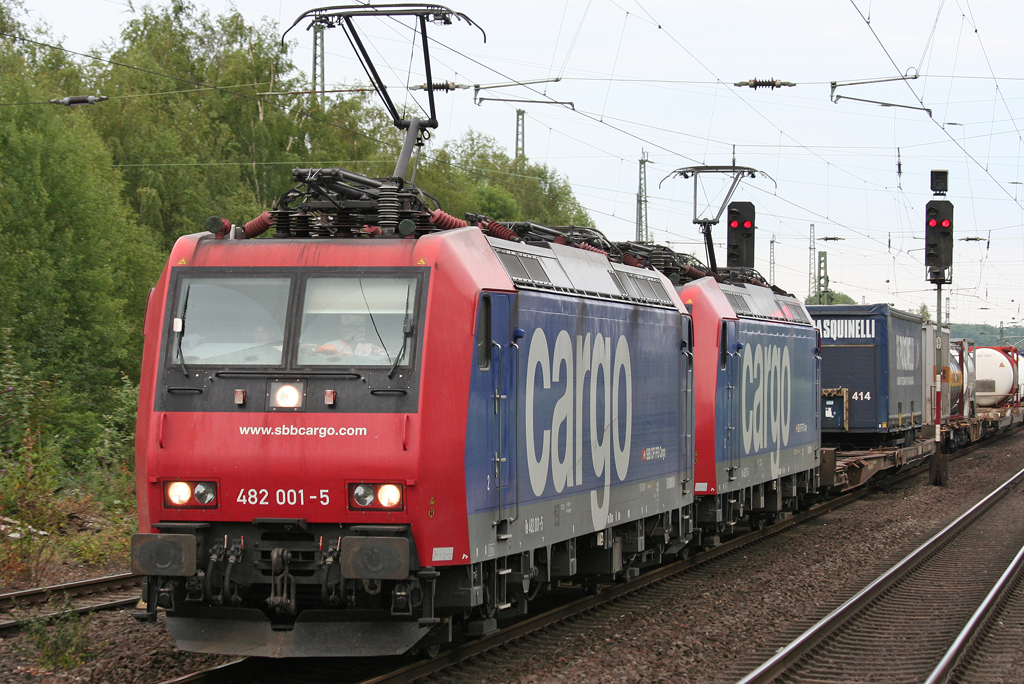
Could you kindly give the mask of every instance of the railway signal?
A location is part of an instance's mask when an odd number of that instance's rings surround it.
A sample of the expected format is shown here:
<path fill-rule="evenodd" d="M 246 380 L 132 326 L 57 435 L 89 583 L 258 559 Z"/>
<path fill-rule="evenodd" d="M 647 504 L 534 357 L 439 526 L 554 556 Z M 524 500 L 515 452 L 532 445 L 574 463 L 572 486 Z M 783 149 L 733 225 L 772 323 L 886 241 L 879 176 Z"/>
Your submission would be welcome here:
<path fill-rule="evenodd" d="M 931 200 L 926 204 L 925 221 L 926 236 L 925 264 L 928 269 L 929 279 L 932 283 L 941 282 L 946 282 L 946 270 L 953 266 L 953 204 L 947 200 Z"/>
<path fill-rule="evenodd" d="M 944 199 L 933 199 L 927 203 L 925 213 L 925 263 L 928 281 L 937 285 L 936 321 L 941 331 L 942 325 L 942 285 L 952 282 L 951 273 L 953 262 L 953 203 Z M 932 484 L 944 487 L 948 480 L 948 458 L 942 449 L 942 417 L 941 404 L 943 372 L 940 364 L 936 369 L 934 384 L 935 412 L 935 450 L 930 462 L 930 477 Z M 944 197 L 948 191 L 948 170 L 932 170 L 930 176 L 930 187 L 936 197 Z"/>
<path fill-rule="evenodd" d="M 738 201 L 729 203 L 727 214 L 728 236 L 727 267 L 738 267 L 753 268 L 754 262 L 755 207 L 752 202 Z"/>

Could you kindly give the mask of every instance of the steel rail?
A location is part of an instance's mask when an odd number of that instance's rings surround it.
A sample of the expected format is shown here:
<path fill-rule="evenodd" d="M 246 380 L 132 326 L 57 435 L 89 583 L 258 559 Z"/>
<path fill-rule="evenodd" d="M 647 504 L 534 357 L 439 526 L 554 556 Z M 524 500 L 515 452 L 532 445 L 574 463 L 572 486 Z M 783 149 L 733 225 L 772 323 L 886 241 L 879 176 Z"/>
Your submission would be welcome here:
<path fill-rule="evenodd" d="M 533 633 L 670 578 L 717 558 L 736 551 L 760 540 L 777 534 L 862 498 L 875 491 L 876 486 L 869 486 L 842 495 L 762 529 L 745 534 L 702 552 L 689 559 L 674 562 L 660 568 L 646 572 L 633 580 L 607 588 L 597 594 L 578 599 L 543 613 L 505 627 L 495 634 L 445 650 L 434 658 L 415 662 L 383 675 L 361 681 L 360 684 L 398 684 L 424 677 Z M 920 474 L 924 469 L 919 466 L 898 475 L 901 480 Z"/>
<path fill-rule="evenodd" d="M 112 591 L 118 589 L 129 590 L 142 584 L 142 577 L 128 573 L 106 577 L 12 592 L 0 595 L 0 612 L 10 612 L 22 602 L 31 605 L 43 603 L 51 597 L 65 595 L 79 598 Z M 75 607 L 71 610 L 36 614 L 31 616 L 16 619 L 0 620 L 0 632 L 21 628 L 30 621 L 48 621 L 63 615 L 74 614 L 82 615 L 103 610 L 110 610 L 135 605 L 140 600 L 139 595 Z"/>
<path fill-rule="evenodd" d="M 1024 567 L 1024 548 L 1023 546 L 955 640 L 947 652 L 925 682 L 925 684 L 946 684 L 963 659 L 971 650 L 977 638 L 1006 599 Z"/>
<path fill-rule="evenodd" d="M 1024 480 L 1024 470 L 1021 470 L 906 557 L 838 608 L 822 619 L 796 639 L 738 682 L 738 684 L 766 684 L 773 681 L 852 616 L 860 611 L 912 570 L 966 526 L 983 515 L 1009 492 L 1011 486 Z"/>
<path fill-rule="evenodd" d="M 64 615 L 75 614 L 82 615 L 105 610 L 112 610 L 136 605 L 139 601 L 139 596 L 130 598 L 88 605 L 75 608 L 69 611 L 64 611 L 49 613 L 43 613 L 20 619 L 0 621 L 0 632 L 18 629 L 33 621 L 49 621 Z"/>
<path fill-rule="evenodd" d="M 129 573 L 124 573 L 104 577 L 79 581 L 44 587 L 40 587 L 0 594 L 0 612 L 9 612 L 18 603 L 38 603 L 46 601 L 50 596 L 66 594 L 76 596 L 105 591 L 113 587 L 122 586 L 141 586 L 143 577 Z"/>
<path fill-rule="evenodd" d="M 237 680 L 232 675 L 243 673 L 248 666 L 248 658 L 241 658 L 241 659 L 222 664 L 208 669 L 188 674 L 169 680 L 162 682 L 162 684 L 200 684 L 204 682 L 211 682 L 219 680 L 228 681 Z"/>
<path fill-rule="evenodd" d="M 443 650 L 435 657 L 414 662 L 385 674 L 362 680 L 358 684 L 397 684 L 410 681 L 430 675 L 597 607 L 650 585 L 667 579 L 726 554 L 847 505 L 881 489 L 926 473 L 930 463 L 926 460 L 883 479 L 869 482 L 859 488 L 846 492 L 769 526 L 740 536 L 686 559 L 646 572 L 633 580 L 606 589 L 595 595 L 579 599 L 562 606 L 504 627 L 497 633 Z M 229 672 L 244 671 L 248 661 L 243 659 L 167 681 L 161 684 L 195 684 L 214 680 Z M 990 446 L 1015 433 L 1022 428 L 1015 428 L 995 437 L 959 450 L 950 455 L 953 460 L 967 455 L 984 446 Z"/>

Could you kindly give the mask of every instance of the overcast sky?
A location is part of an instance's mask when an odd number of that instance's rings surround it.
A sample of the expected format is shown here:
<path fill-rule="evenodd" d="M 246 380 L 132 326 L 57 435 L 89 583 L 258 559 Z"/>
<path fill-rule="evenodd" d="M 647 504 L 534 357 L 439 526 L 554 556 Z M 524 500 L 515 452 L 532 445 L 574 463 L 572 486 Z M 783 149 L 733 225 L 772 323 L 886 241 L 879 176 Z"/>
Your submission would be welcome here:
<path fill-rule="evenodd" d="M 687 0 L 563 0 L 511 2 L 464 0 L 447 4 L 482 26 L 488 37 L 464 23 L 431 27 L 434 80 L 489 85 L 561 77 L 560 82 L 489 90 L 485 96 L 572 102 L 575 109 L 558 104 L 473 103 L 472 89 L 437 95 L 440 124 L 435 141 L 460 136 L 470 128 L 489 135 L 513 153 L 517 107 L 525 110 L 525 151 L 531 161 L 548 164 L 566 177 L 600 229 L 616 240 L 634 236 L 640 155 L 648 153 L 649 224 L 655 239 L 706 259 L 694 221 L 693 180 L 665 178 L 677 167 L 732 164 L 760 169 L 769 176 L 744 181 L 732 199 L 753 201 L 757 208 L 756 268 L 769 277 L 771 241 L 775 240 L 775 281 L 801 298 L 808 294 L 811 223 L 818 238 L 812 252 L 826 251 L 831 288 L 867 302 L 889 302 L 910 311 L 925 302 L 934 315 L 937 293 L 925 279 L 923 260 L 924 213 L 931 169 L 949 169 L 949 198 L 956 206 L 954 284 L 945 287 L 951 322 L 1009 324 L 1024 320 L 1024 189 L 1021 168 L 1024 91 L 1020 36 L 1024 33 L 1024 5 L 1018 0 L 855 0 Z M 29 19 L 46 22 L 69 50 L 85 50 L 117 39 L 121 25 L 133 15 L 128 3 L 115 0 L 25 0 Z M 390 22 L 368 22 L 362 29 L 378 54 L 378 66 L 396 102 L 406 102 L 405 84 L 423 83 L 421 62 L 415 58 L 410 76 L 411 30 Z M 366 80 L 340 28 L 326 32 L 327 86 Z M 287 26 L 312 4 L 280 0 L 257 0 L 236 4 L 247 19 Z M 723 200 L 725 183 L 712 179 L 698 188 L 698 213 L 715 215 Z M 293 59 L 308 75 L 312 60 L 312 35 L 303 23 L 288 35 L 296 40 Z M 796 87 L 753 90 L 732 85 L 753 78 L 790 80 Z M 835 103 L 831 84 L 899 77 L 919 74 L 915 80 L 837 86 Z M 235 5 L 220 0 L 196 3 L 216 15 Z M 720 246 L 725 238 L 724 222 L 714 234 Z M 904 105 L 884 107 L 851 98 Z"/>

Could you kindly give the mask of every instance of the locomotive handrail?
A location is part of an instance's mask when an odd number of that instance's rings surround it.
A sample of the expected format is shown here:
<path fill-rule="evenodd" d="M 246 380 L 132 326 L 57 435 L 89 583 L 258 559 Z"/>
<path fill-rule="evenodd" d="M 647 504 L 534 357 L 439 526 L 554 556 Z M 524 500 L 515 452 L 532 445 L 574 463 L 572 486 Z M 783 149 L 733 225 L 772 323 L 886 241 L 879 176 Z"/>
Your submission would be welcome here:
<path fill-rule="evenodd" d="M 515 516 L 509 520 L 510 526 L 519 519 L 520 506 L 519 483 L 519 446 L 518 433 L 516 433 L 515 442 Z M 515 427 L 519 425 L 519 413 L 518 415 L 520 382 L 514 382 L 516 394 L 514 405 L 515 418 L 514 423 Z M 520 363 L 519 355 L 520 349 L 515 336 L 513 340 L 510 344 L 516 351 L 516 366 L 513 377 L 518 378 L 518 371 Z M 513 334 L 514 336 L 521 332 L 521 329 L 515 328 Z"/>
<path fill-rule="evenodd" d="M 503 423 L 500 408 L 500 401 L 504 397 L 502 393 L 503 377 L 503 346 L 492 338 L 491 344 L 492 348 L 497 348 L 498 352 L 497 381 L 494 398 L 494 409 L 497 425 L 497 447 L 494 460 L 496 485 L 498 501 L 498 516 L 494 524 L 496 528 L 503 519 L 502 492 L 502 473 L 501 464 L 505 461 L 502 457 L 503 441 Z"/>

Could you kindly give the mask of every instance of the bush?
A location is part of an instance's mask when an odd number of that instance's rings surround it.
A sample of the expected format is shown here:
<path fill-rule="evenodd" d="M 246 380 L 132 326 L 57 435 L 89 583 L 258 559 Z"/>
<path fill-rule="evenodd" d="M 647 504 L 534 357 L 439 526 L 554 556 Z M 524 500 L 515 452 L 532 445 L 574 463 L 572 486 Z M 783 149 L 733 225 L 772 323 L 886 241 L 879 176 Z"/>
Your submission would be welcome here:
<path fill-rule="evenodd" d="M 61 599 L 52 600 L 48 603 L 46 612 L 57 615 L 51 618 L 39 617 L 29 619 L 23 627 L 23 631 L 34 648 L 35 661 L 44 669 L 70 669 L 84 664 L 90 655 L 91 640 L 89 636 L 89 617 L 83 617 L 73 611 L 74 607 L 69 597 L 65 594 Z"/>

